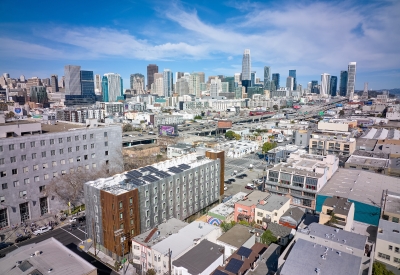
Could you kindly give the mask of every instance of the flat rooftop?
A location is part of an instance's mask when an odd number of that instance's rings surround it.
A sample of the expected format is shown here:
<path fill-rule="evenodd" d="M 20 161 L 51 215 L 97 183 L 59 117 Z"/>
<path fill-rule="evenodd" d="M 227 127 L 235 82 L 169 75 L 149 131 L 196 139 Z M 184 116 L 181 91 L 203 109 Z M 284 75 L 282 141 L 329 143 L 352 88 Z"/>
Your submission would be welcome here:
<path fill-rule="evenodd" d="M 237 202 L 242 200 L 242 199 L 248 194 L 244 192 L 240 192 L 232 196 L 232 198 L 227 201 L 216 206 L 208 211 L 209 215 L 215 214 L 221 216 L 226 217 L 233 213 L 234 211 L 234 204 Z"/>
<path fill-rule="evenodd" d="M 387 189 L 396 193 L 400 193 L 400 178 L 393 177 L 361 170 L 341 169 L 338 170 L 319 192 L 320 195 L 332 196 L 338 196 L 378 207 L 381 207 L 382 192 Z"/>
<path fill-rule="evenodd" d="M 286 260 L 280 273 L 282 275 L 297 275 L 312 274 L 335 275 L 339 274 L 354 275 L 359 275 L 361 270 L 362 258 L 348 253 L 341 252 L 327 248 L 321 245 L 315 245 L 313 242 L 301 239 L 298 239 L 294 246 L 292 248 Z M 321 273 L 316 273 L 318 269 Z"/>
<path fill-rule="evenodd" d="M 54 238 L 52 237 L 38 243 L 25 245 L 7 254 L 5 258 L 0 259 L 0 274 L 14 275 L 31 274 L 48 274 L 48 271 L 51 267 L 52 271 L 51 274 L 60 275 L 84 275 L 96 270 L 96 268 L 66 247 Z M 34 255 L 37 251 L 42 252 L 38 255 Z M 15 265 L 20 262 L 17 266 Z"/>
<path fill-rule="evenodd" d="M 400 215 L 400 194 L 388 191 L 387 194 L 384 211 L 386 212 L 395 213 L 399 215 Z"/>
<path fill-rule="evenodd" d="M 49 124 L 41 124 L 43 133 L 52 133 L 69 131 L 75 129 L 80 129 L 87 128 L 86 125 L 80 123 L 76 124 L 70 123 L 57 122 L 57 123 L 53 125 Z"/>
<path fill-rule="evenodd" d="M 378 228 L 377 239 L 383 240 L 397 244 L 400 244 L 400 225 L 397 223 L 392 222 L 381 219 L 380 218 Z"/>
<path fill-rule="evenodd" d="M 387 159 L 378 158 L 361 156 L 357 155 L 351 155 L 347 161 L 345 162 L 349 164 L 360 165 L 371 166 L 377 168 L 384 168 L 388 166 L 389 162 L 389 160 Z"/>
<path fill-rule="evenodd" d="M 249 227 L 239 224 L 237 224 L 234 226 L 228 231 L 220 236 L 217 240 L 224 243 L 238 248 L 242 246 L 245 242 L 253 236 L 252 229 Z"/>
<path fill-rule="evenodd" d="M 261 191 L 256 190 L 250 193 L 245 197 L 241 200 L 236 203 L 238 204 L 248 206 L 256 205 L 260 202 L 259 201 L 266 199 L 270 194 L 265 192 L 261 192 Z"/>
<path fill-rule="evenodd" d="M 359 150 L 355 150 L 352 155 L 359 156 L 369 157 L 376 158 L 385 159 L 389 159 L 389 155 L 388 153 L 378 152 L 369 151 Z M 375 146 L 374 144 L 373 148 Z M 376 145 L 376 142 L 375 143 Z"/>
<path fill-rule="evenodd" d="M 290 174 L 298 174 L 300 175 L 312 177 L 319 178 L 323 176 L 323 174 L 317 173 L 311 171 L 303 170 L 302 171 L 301 166 L 293 166 L 292 164 L 288 163 L 282 163 L 278 164 L 272 168 L 271 168 L 267 170 L 276 171 L 286 172 Z"/>
<path fill-rule="evenodd" d="M 334 208 L 334 213 L 337 214 L 345 215 L 347 216 L 352 203 L 347 200 L 346 198 L 338 197 L 327 197 L 322 205 Z"/>
<path fill-rule="evenodd" d="M 188 223 L 182 221 L 175 218 L 172 218 L 152 229 L 133 238 L 132 240 L 137 242 L 148 247 L 150 247 L 159 242 L 165 239 L 171 235 L 177 233 L 181 229 L 188 225 Z"/>
<path fill-rule="evenodd" d="M 290 198 L 274 194 L 270 194 L 267 198 L 262 201 L 265 201 L 264 204 L 260 203 L 257 204 L 256 208 L 258 208 L 269 212 L 273 212 L 274 210 L 278 210 L 285 204 L 289 201 L 290 201 Z"/>

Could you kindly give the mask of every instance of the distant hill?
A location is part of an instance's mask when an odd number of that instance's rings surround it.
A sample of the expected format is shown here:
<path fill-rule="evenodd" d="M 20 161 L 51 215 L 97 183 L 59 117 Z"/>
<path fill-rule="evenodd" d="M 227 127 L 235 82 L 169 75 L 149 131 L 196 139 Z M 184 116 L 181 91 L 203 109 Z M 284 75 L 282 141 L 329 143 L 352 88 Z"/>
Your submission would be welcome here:
<path fill-rule="evenodd" d="M 378 94 L 379 95 L 383 94 L 384 91 L 388 91 L 389 93 L 389 97 L 391 98 L 400 97 L 400 89 L 398 88 L 394 88 L 396 89 L 388 89 L 372 90 L 368 91 L 369 97 L 375 98 Z M 354 92 L 358 95 L 362 95 L 363 91 L 364 90 L 357 90 Z"/>

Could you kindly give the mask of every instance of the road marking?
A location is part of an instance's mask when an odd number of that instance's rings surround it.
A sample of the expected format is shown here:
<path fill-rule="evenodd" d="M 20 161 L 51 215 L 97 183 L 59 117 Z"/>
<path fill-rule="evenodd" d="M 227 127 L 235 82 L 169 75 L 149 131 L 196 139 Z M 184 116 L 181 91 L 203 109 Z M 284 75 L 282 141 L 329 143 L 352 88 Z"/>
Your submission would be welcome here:
<path fill-rule="evenodd" d="M 87 233 L 79 228 L 77 229 L 86 234 Z"/>
<path fill-rule="evenodd" d="M 82 242 L 84 240 L 82 240 L 75 235 L 68 231 L 63 228 L 60 228 L 63 230 L 76 238 Z"/>

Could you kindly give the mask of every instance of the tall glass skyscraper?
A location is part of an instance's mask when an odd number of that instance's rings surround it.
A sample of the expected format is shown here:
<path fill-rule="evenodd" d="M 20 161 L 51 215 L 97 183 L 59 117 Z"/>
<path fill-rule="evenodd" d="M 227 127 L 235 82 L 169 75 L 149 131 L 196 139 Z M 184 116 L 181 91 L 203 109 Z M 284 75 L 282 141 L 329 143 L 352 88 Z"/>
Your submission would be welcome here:
<path fill-rule="evenodd" d="M 320 92 L 318 86 L 318 81 L 314 80 L 312 81 L 311 82 L 311 93 L 319 94 Z"/>
<path fill-rule="evenodd" d="M 119 99 L 118 98 L 123 96 L 123 81 L 120 75 L 118 74 L 112 73 L 108 73 L 103 76 L 102 82 L 103 100 L 105 102 L 115 102 Z"/>
<path fill-rule="evenodd" d="M 79 73 L 81 73 L 81 88 L 82 96 L 85 98 L 95 97 L 94 78 L 94 76 L 93 71 L 83 71 L 83 70 Z"/>
<path fill-rule="evenodd" d="M 294 80 L 293 83 L 293 90 L 297 90 L 297 81 L 296 74 L 296 70 L 289 70 L 289 75 L 291 78 L 292 76 Z"/>
<path fill-rule="evenodd" d="M 272 81 L 274 85 L 276 91 L 277 90 L 280 88 L 280 74 L 278 73 L 274 73 L 276 74 L 272 74 Z"/>
<path fill-rule="evenodd" d="M 353 100 L 355 87 L 356 75 L 356 62 L 350 62 L 348 66 L 348 71 L 347 90 L 347 95 L 349 98 L 349 100 Z"/>
<path fill-rule="evenodd" d="M 64 67 L 65 85 L 65 95 L 81 95 L 80 74 L 80 72 L 81 66 L 67 65 Z"/>
<path fill-rule="evenodd" d="M 167 97 L 171 97 L 173 93 L 173 74 L 171 70 L 169 69 L 164 69 L 163 74 L 163 84 L 164 96 Z"/>
<path fill-rule="evenodd" d="M 90 105 L 95 104 L 96 100 L 94 84 L 94 80 L 93 71 L 88 71 L 80 70 L 81 66 L 76 66 L 67 65 L 65 68 L 65 88 L 66 86 L 65 95 L 65 106 L 82 105 Z"/>
<path fill-rule="evenodd" d="M 333 97 L 337 95 L 337 76 L 331 76 L 330 83 L 330 95 Z"/>
<path fill-rule="evenodd" d="M 270 72 L 270 68 L 269 66 L 265 66 L 264 69 L 264 90 L 271 90 L 271 81 Z"/>
<path fill-rule="evenodd" d="M 320 94 L 324 96 L 325 96 L 329 95 L 330 83 L 330 74 L 324 73 L 322 74 L 321 75 L 321 87 Z"/>
<path fill-rule="evenodd" d="M 58 76 L 56 75 L 52 75 L 51 78 L 51 84 L 53 94 L 54 92 L 58 92 L 59 91 L 58 82 Z"/>
<path fill-rule="evenodd" d="M 346 96 L 347 94 L 347 88 L 348 72 L 346 71 L 341 71 L 340 76 L 339 94 L 341 96 Z"/>
<path fill-rule="evenodd" d="M 151 84 L 155 83 L 154 82 L 154 74 L 157 73 L 158 73 L 158 66 L 155 64 L 149 64 L 147 67 L 147 88 L 148 90 L 151 89 Z"/>
<path fill-rule="evenodd" d="M 247 87 L 250 87 L 251 85 L 251 62 L 250 49 L 245 49 L 243 56 L 242 63 L 242 87 L 243 85 L 246 89 L 246 93 L 247 91 Z"/>
<path fill-rule="evenodd" d="M 251 85 L 252 87 L 255 86 L 256 82 L 256 73 L 257 72 L 253 71 L 251 73 Z"/>

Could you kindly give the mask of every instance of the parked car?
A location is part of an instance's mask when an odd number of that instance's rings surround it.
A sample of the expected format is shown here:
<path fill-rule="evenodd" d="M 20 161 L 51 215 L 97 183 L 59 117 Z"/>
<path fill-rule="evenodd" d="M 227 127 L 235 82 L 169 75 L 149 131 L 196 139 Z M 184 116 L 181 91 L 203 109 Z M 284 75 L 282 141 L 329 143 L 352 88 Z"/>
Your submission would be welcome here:
<path fill-rule="evenodd" d="M 246 187 L 244 188 L 254 190 L 256 187 L 253 183 L 247 183 Z"/>
<path fill-rule="evenodd" d="M 245 189 L 254 190 L 254 188 L 250 186 L 247 186 L 246 184 Z"/>
<path fill-rule="evenodd" d="M 1 242 L 0 245 L 0 249 L 3 249 L 8 247 L 12 245 L 13 245 L 13 243 L 7 242 Z"/>
<path fill-rule="evenodd" d="M 73 223 L 77 221 L 77 218 L 75 217 L 71 217 L 69 220 L 69 222 Z"/>
<path fill-rule="evenodd" d="M 262 179 L 258 179 L 258 183 L 261 184 L 265 181 L 261 178 Z"/>
<path fill-rule="evenodd" d="M 78 217 L 78 222 L 81 222 L 86 221 L 86 216 L 80 216 L 82 217 Z"/>
<path fill-rule="evenodd" d="M 241 175 L 236 176 L 235 178 L 239 179 L 243 179 L 245 177 Z"/>
<path fill-rule="evenodd" d="M 233 178 L 229 178 L 231 179 L 228 179 L 228 181 L 233 182 L 237 181 Z"/>
<path fill-rule="evenodd" d="M 23 235 L 25 236 L 21 236 L 15 239 L 15 243 L 19 243 L 26 240 L 30 239 L 32 237 L 29 235 Z"/>
<path fill-rule="evenodd" d="M 37 236 L 38 235 L 45 233 L 51 230 L 53 228 L 49 226 L 45 226 L 40 228 L 39 229 L 33 232 L 33 234 Z"/>
<path fill-rule="evenodd" d="M 224 181 L 225 184 L 230 184 L 232 183 L 228 180 Z"/>
<path fill-rule="evenodd" d="M 78 225 L 76 224 L 70 224 L 69 229 L 71 231 L 78 228 Z"/>

